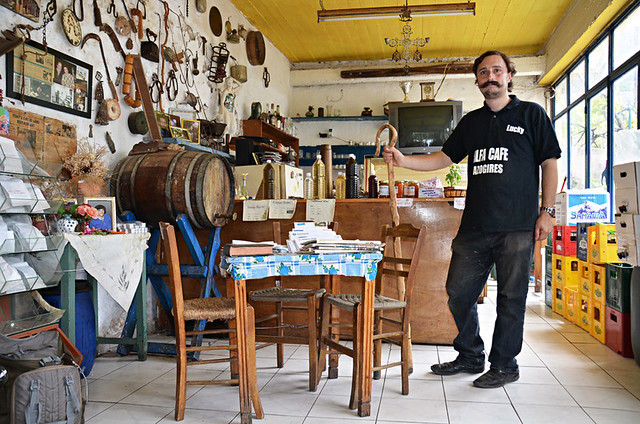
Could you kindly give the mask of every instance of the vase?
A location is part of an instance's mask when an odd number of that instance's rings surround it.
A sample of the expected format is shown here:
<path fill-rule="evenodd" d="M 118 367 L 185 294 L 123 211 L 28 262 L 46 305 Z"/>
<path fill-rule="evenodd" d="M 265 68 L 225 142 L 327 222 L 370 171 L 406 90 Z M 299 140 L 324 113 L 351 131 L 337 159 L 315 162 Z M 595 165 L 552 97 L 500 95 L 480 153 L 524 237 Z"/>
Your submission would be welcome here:
<path fill-rule="evenodd" d="M 69 218 L 65 218 L 58 221 L 58 227 L 60 231 L 68 233 L 73 233 L 78 225 L 78 221 L 74 219 Z"/>

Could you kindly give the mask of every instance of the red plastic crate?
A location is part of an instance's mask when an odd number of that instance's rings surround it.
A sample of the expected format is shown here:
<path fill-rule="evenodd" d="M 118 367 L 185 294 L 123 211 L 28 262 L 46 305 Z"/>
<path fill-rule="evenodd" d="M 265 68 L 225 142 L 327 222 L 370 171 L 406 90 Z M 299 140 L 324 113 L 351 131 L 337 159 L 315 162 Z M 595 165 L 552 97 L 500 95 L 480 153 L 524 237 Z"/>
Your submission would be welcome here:
<path fill-rule="evenodd" d="M 608 306 L 605 307 L 606 313 L 605 327 L 606 339 L 606 345 L 619 354 L 625 357 L 633 357 L 631 338 L 631 317 L 629 313 L 622 313 Z"/>
<path fill-rule="evenodd" d="M 575 225 L 571 226 L 565 226 L 558 225 L 554 226 L 553 247 L 555 254 L 565 256 L 576 256 L 577 246 L 577 228 Z"/>

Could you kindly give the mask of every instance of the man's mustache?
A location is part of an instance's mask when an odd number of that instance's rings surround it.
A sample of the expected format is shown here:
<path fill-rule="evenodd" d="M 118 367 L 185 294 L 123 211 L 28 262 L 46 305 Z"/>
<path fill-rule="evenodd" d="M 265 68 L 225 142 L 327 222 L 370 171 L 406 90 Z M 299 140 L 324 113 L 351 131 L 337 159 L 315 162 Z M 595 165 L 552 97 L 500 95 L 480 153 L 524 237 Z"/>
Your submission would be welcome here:
<path fill-rule="evenodd" d="M 487 82 L 483 84 L 479 87 L 484 88 L 485 88 L 489 86 L 490 85 L 495 85 L 497 87 L 501 87 L 501 85 L 496 81 L 487 81 Z"/>

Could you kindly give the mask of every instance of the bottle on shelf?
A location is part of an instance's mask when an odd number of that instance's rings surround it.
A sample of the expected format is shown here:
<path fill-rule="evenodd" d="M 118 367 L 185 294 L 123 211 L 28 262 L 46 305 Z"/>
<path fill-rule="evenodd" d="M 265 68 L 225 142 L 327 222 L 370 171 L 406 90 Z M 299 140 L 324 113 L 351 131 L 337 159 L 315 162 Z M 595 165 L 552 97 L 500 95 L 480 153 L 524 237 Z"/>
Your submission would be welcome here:
<path fill-rule="evenodd" d="M 313 199 L 324 199 L 326 190 L 325 183 L 325 166 L 321 158 L 321 155 L 318 154 L 312 168 L 313 178 Z"/>
<path fill-rule="evenodd" d="M 275 110 L 275 106 L 272 102 L 271 105 L 269 119 L 269 123 L 274 126 L 277 126 Z"/>
<path fill-rule="evenodd" d="M 249 198 L 247 184 L 247 178 L 248 174 L 246 173 L 242 173 L 241 176 L 241 182 L 239 190 L 239 194 L 238 199 L 247 199 Z"/>
<path fill-rule="evenodd" d="M 368 191 L 369 189 L 368 196 L 370 198 L 378 198 L 378 182 L 377 178 L 375 174 L 375 170 L 372 169 L 371 174 L 368 179 Z"/>
<path fill-rule="evenodd" d="M 360 185 L 358 173 L 358 165 L 356 159 L 355 154 L 349 154 L 349 158 L 346 165 L 346 198 L 359 198 L 360 192 Z"/>
<path fill-rule="evenodd" d="M 339 172 L 337 177 L 336 180 L 336 194 L 335 198 L 338 199 L 345 199 L 346 197 L 346 180 L 345 175 L 343 172 Z"/>
<path fill-rule="evenodd" d="M 275 169 L 271 163 L 271 160 L 268 160 L 263 170 L 263 199 L 275 199 Z"/>
<path fill-rule="evenodd" d="M 304 181 L 304 198 L 307 199 L 313 199 L 314 181 L 311 173 L 306 173 L 306 177 Z"/>
<path fill-rule="evenodd" d="M 277 128 L 282 129 L 282 118 L 280 114 L 280 106 L 278 105 L 276 106 L 275 119 Z"/>

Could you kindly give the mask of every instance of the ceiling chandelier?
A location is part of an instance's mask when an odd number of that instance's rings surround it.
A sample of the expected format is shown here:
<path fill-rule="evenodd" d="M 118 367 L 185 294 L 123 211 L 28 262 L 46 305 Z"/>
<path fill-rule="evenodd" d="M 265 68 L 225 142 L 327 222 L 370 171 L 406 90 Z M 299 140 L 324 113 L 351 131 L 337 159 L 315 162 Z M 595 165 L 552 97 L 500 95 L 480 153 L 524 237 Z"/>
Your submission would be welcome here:
<path fill-rule="evenodd" d="M 318 22 L 355 20 L 389 18 L 394 18 L 408 10 L 407 5 L 403 6 L 377 7 L 342 9 L 328 10 L 324 8 L 323 0 L 319 0 L 321 9 L 317 11 L 317 18 Z M 417 5 L 411 6 L 410 10 L 413 17 L 437 16 L 460 15 L 475 15 L 476 2 L 467 2 L 465 3 L 433 4 L 425 5 Z"/>
<path fill-rule="evenodd" d="M 390 47 L 395 48 L 391 58 L 393 61 L 398 62 L 402 60 L 405 62 L 404 71 L 405 75 L 408 75 L 410 71 L 409 62 L 412 59 L 417 62 L 422 61 L 422 54 L 419 49 L 425 46 L 429 41 L 429 37 L 425 37 L 413 39 L 411 38 L 412 30 L 409 22 L 412 20 L 411 13 L 412 12 L 408 6 L 408 0 L 405 0 L 405 5 L 399 16 L 401 22 L 403 22 L 402 32 L 403 38 L 385 38 L 385 43 Z M 412 53 L 412 47 L 415 46 L 415 49 Z M 397 50 L 400 46 L 401 51 Z"/>

